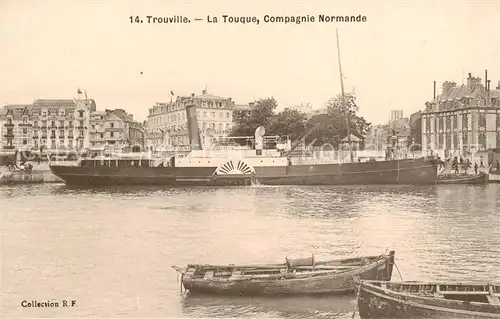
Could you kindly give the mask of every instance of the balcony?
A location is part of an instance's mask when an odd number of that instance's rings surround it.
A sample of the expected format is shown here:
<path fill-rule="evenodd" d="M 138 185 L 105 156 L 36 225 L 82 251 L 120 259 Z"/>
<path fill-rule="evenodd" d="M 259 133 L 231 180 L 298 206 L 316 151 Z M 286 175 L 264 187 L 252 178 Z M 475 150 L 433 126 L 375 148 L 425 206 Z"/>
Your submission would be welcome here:
<path fill-rule="evenodd" d="M 12 133 L 7 133 L 3 135 L 5 136 L 3 137 L 8 138 L 14 138 L 14 134 Z"/>
<path fill-rule="evenodd" d="M 34 126 L 30 123 L 21 123 L 17 126 L 22 127 L 29 127 Z"/>
<path fill-rule="evenodd" d="M 8 122 L 3 125 L 6 127 L 12 127 L 15 125 L 11 122 Z"/>
<path fill-rule="evenodd" d="M 33 138 L 34 139 L 38 139 L 40 137 L 38 135 L 34 135 Z"/>
<path fill-rule="evenodd" d="M 6 149 L 15 149 L 15 146 L 11 145 L 7 145 L 2 148 Z"/>

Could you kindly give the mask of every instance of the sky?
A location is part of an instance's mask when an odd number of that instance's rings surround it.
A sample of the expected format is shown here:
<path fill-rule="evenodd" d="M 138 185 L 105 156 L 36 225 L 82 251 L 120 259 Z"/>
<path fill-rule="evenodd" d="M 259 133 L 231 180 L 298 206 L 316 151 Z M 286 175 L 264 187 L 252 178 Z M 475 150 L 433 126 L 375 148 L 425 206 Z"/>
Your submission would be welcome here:
<path fill-rule="evenodd" d="M 386 123 L 390 118 L 390 110 L 400 109 L 407 116 L 424 108 L 424 103 L 433 97 L 433 81 L 437 82 L 439 94 L 442 81 L 450 80 L 462 84 L 468 73 L 484 78 L 485 68 L 494 88 L 500 79 L 500 1 L 441 2 L 433 1 L 322 1 L 308 0 L 268 1 L 194 0 L 190 1 L 72 0 L 0 0 L 0 105 L 32 103 L 37 98 L 74 99 L 78 88 L 85 89 L 100 110 L 122 108 L 133 114 L 135 119 L 144 120 L 154 103 L 170 101 L 172 91 L 176 94 L 200 93 L 206 87 L 211 94 L 233 98 L 239 105 L 261 98 L 274 97 L 281 108 L 308 102 L 316 109 L 321 109 L 329 98 L 341 93 L 336 42 L 336 28 L 338 28 L 345 92 L 355 91 L 361 115 L 374 124 Z M 316 23 L 288 24 L 263 22 L 264 15 L 279 16 L 311 15 L 316 17 Z M 365 23 L 317 23 L 318 14 L 333 15 L 365 15 Z M 177 15 L 186 17 L 192 21 L 186 24 L 148 24 L 147 15 L 166 17 Z M 254 16 L 260 20 L 259 25 L 222 23 L 221 15 Z M 144 23 L 130 23 L 130 16 L 140 16 Z M 207 23 L 207 16 L 218 18 L 219 23 Z"/>

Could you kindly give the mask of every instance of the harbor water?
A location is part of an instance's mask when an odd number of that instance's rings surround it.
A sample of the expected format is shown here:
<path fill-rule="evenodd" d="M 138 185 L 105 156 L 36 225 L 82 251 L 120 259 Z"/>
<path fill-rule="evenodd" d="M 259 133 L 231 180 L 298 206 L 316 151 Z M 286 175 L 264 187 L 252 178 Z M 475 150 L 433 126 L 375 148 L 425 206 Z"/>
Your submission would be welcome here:
<path fill-rule="evenodd" d="M 255 263 L 284 262 L 286 257 L 307 257 L 314 253 L 316 260 L 321 259 L 381 254 L 388 249 L 395 249 L 397 269 L 392 273 L 395 280 L 440 280 L 479 280 L 500 282 L 500 183 L 477 186 L 469 185 L 337 187 L 269 187 L 265 186 L 214 188 L 72 188 L 59 183 L 32 185 L 0 186 L 1 238 L 1 318 L 193 318 L 206 317 L 297 318 L 351 318 L 355 305 L 355 296 L 291 297 L 286 298 L 190 296 L 183 294 L 176 273 L 170 266 L 191 263 Z M 27 307 L 36 302 L 60 302 L 64 300 L 77 303 L 71 307 Z"/>

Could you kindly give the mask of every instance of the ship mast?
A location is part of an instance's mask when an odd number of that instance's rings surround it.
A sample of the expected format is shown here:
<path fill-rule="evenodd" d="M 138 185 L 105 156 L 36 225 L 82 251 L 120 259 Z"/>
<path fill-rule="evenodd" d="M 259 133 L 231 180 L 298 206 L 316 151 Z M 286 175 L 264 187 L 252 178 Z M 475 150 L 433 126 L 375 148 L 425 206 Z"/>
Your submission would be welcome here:
<path fill-rule="evenodd" d="M 350 126 L 349 111 L 344 106 L 345 100 L 344 86 L 343 81 L 343 77 L 341 65 L 340 51 L 339 44 L 339 40 L 338 29 L 336 29 L 337 47 L 338 54 L 339 70 L 340 75 L 341 93 L 341 107 L 344 107 L 345 116 L 346 127 L 347 129 L 347 134 L 349 149 L 351 163 L 355 161 L 354 160 L 351 144 L 351 137 Z"/>

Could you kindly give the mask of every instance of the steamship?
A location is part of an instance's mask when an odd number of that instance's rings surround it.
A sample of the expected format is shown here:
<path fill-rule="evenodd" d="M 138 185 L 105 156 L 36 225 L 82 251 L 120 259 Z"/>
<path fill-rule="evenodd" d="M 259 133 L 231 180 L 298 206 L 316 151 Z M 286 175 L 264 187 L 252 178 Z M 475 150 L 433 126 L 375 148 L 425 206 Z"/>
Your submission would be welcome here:
<path fill-rule="evenodd" d="M 203 149 L 200 137 L 195 105 L 188 105 L 186 109 L 188 124 L 188 132 L 193 150 L 185 156 L 171 156 L 167 158 L 154 158 L 150 156 L 138 156 L 131 153 L 125 156 L 86 158 L 81 159 L 76 166 L 60 165 L 50 165 L 52 173 L 64 180 L 68 185 L 166 185 L 189 186 L 215 186 L 259 184 L 264 185 L 358 185 L 381 184 L 434 184 L 437 177 L 437 163 L 434 159 L 420 158 L 398 159 L 361 162 L 325 162 L 313 157 L 294 157 L 290 155 L 293 148 L 289 146 L 288 151 L 283 151 L 283 146 L 278 144 L 272 149 L 268 149 L 263 146 L 265 130 L 262 126 L 256 130 L 254 140 L 255 147 L 251 149 Z"/>
<path fill-rule="evenodd" d="M 174 156 L 167 158 L 136 157 L 90 158 L 80 160 L 76 166 L 50 165 L 50 171 L 70 185 L 157 185 L 206 186 L 243 185 L 257 184 L 266 185 L 358 185 L 381 184 L 435 184 L 437 176 L 437 161 L 433 159 L 420 158 L 403 159 L 395 158 L 388 160 L 361 162 L 356 162 L 352 156 L 349 126 L 347 132 L 350 155 L 350 161 L 341 160 L 325 162 L 312 157 L 291 157 L 294 148 L 290 147 L 284 151 L 278 147 L 267 149 L 262 146 L 266 130 L 260 126 L 255 132 L 254 148 L 245 150 L 237 149 L 223 150 L 203 149 L 196 116 L 196 105 L 186 105 L 189 138 L 192 149 L 186 157 Z M 339 65 L 342 95 L 344 95 L 342 75 L 339 50 Z M 349 123 L 348 113 L 345 120 Z"/>

